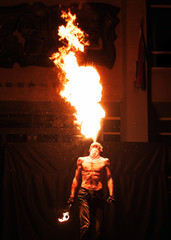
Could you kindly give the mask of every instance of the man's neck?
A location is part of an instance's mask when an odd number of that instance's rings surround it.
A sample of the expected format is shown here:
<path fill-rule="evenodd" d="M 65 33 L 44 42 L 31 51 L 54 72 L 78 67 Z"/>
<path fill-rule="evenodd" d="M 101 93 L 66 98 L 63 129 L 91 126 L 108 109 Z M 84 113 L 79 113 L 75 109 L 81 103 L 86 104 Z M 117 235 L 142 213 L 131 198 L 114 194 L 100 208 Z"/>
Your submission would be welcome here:
<path fill-rule="evenodd" d="M 97 155 L 89 155 L 89 157 L 93 160 L 97 159 L 101 156 L 99 154 Z"/>

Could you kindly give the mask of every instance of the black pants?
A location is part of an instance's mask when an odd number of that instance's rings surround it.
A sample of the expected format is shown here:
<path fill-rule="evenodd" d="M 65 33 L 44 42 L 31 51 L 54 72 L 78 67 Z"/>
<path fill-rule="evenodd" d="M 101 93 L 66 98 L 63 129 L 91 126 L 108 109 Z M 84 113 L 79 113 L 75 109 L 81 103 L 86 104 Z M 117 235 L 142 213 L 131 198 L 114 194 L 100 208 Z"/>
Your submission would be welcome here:
<path fill-rule="evenodd" d="M 102 190 L 91 192 L 90 191 L 86 189 L 81 187 L 78 194 L 79 208 L 80 228 L 80 238 L 81 240 L 85 240 L 104 239 L 102 235 L 103 235 L 103 229 L 104 209 L 104 203 L 105 203 L 104 199 L 104 195 Z"/>

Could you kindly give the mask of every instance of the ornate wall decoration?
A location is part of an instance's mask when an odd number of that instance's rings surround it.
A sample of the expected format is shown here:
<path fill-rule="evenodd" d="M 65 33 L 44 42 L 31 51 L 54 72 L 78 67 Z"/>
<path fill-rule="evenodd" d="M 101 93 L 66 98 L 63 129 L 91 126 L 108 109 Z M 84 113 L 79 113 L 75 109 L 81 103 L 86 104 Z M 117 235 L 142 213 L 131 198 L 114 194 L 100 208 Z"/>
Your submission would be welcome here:
<path fill-rule="evenodd" d="M 62 43 L 59 40 L 57 33 L 59 26 L 63 24 L 63 19 L 61 19 L 61 10 L 67 10 L 68 7 L 62 6 L 52 6 L 48 7 L 39 2 L 32 5 L 25 4 L 9 7 L 0 7 L 0 67 L 7 68 L 12 68 L 14 63 L 18 63 L 22 67 L 33 65 L 34 66 L 53 67 L 53 62 L 48 58 L 55 52 L 57 52 Z M 101 65 L 111 69 L 115 63 L 116 55 L 116 51 L 114 43 L 116 39 L 115 28 L 119 22 L 117 15 L 120 9 L 112 5 L 101 3 L 85 3 L 80 6 L 78 5 L 72 5 L 69 7 L 73 13 L 76 13 L 79 25 L 82 30 L 86 31 L 89 35 L 90 46 L 86 47 L 85 52 L 80 58 L 83 63 L 92 63 L 95 65 Z"/>

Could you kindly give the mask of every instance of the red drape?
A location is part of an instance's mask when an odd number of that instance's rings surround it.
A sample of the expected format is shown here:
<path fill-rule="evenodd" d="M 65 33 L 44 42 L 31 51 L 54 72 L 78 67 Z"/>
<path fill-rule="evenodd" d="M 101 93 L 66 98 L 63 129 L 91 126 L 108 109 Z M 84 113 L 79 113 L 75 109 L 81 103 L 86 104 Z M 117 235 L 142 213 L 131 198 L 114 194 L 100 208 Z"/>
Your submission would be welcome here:
<path fill-rule="evenodd" d="M 146 88 L 146 49 L 144 35 L 143 25 L 141 24 L 140 30 L 140 34 L 138 50 L 138 57 L 136 65 L 136 83 L 137 87 L 143 89 L 141 90 L 145 90 Z"/>

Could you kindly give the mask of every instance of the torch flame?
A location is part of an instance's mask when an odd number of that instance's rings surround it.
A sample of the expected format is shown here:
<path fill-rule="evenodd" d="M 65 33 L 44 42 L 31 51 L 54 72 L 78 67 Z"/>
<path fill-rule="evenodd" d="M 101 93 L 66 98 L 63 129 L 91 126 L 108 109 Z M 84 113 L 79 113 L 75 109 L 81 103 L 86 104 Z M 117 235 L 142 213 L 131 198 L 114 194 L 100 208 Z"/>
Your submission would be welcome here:
<path fill-rule="evenodd" d="M 64 214 L 63 212 L 63 217 L 62 218 L 58 218 L 59 223 L 60 222 L 63 222 L 68 221 L 70 216 L 69 217 L 69 212 L 65 212 Z"/>
<path fill-rule="evenodd" d="M 100 128 L 101 128 L 100 123 L 101 119 L 105 117 L 105 112 L 101 106 L 99 102 L 101 101 L 102 93 L 102 87 L 100 83 L 100 77 L 97 71 L 94 67 L 90 66 L 79 66 L 76 59 L 75 52 L 84 52 L 84 47 L 90 43 L 84 39 L 86 39 L 86 34 L 80 29 L 78 27 L 75 22 L 76 20 L 76 15 L 72 15 L 70 11 L 67 13 L 63 11 L 61 17 L 65 19 L 66 23 L 66 26 L 60 26 L 58 32 L 59 37 L 60 35 L 60 40 L 67 40 L 67 45 L 59 48 L 59 52 L 53 54 L 51 58 L 54 62 L 63 72 L 65 76 L 65 80 L 63 83 L 64 89 L 59 93 L 66 101 L 70 102 L 72 106 L 74 106 L 76 111 L 75 115 L 76 117 L 76 121 L 81 127 L 81 133 L 88 138 L 92 138 L 95 142 Z"/>

